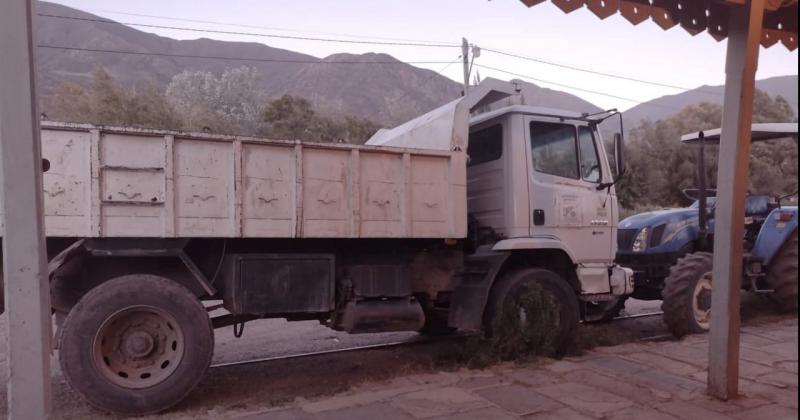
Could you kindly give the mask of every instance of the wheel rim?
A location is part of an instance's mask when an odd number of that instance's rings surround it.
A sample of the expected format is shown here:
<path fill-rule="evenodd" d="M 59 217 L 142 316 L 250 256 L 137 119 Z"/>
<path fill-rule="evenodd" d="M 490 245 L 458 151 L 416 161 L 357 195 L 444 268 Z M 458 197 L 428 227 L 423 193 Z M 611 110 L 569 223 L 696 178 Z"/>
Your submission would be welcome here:
<path fill-rule="evenodd" d="M 184 355 L 184 334 L 175 318 L 164 310 L 150 306 L 135 306 L 123 309 L 109 316 L 103 323 L 94 337 L 92 354 L 95 365 L 105 378 L 116 385 L 134 389 L 146 388 L 161 383 L 177 369 Z"/>
<path fill-rule="evenodd" d="M 711 300 L 712 288 L 711 273 L 705 273 L 698 281 L 694 289 L 692 299 L 692 306 L 694 318 L 698 325 L 704 330 L 708 330 L 710 325 L 711 309 Z"/>

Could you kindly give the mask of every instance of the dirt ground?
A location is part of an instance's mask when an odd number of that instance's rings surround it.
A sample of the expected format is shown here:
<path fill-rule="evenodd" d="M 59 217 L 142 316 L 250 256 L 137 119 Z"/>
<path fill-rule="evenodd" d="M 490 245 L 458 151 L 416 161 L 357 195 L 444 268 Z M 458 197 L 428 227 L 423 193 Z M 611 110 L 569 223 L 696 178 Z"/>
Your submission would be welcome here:
<path fill-rule="evenodd" d="M 459 338 L 409 346 L 266 362 L 254 364 L 211 368 L 202 382 L 185 401 L 159 417 L 169 419 L 208 418 L 225 418 L 260 410 L 300 398 L 311 399 L 340 392 L 360 383 L 383 380 L 410 373 L 421 373 L 460 368 L 459 363 L 449 356 L 460 350 Z M 241 339 L 234 338 L 231 327 L 217 330 L 214 364 L 373 344 L 418 339 L 417 333 L 350 335 L 330 330 L 314 322 L 288 322 L 281 320 L 262 320 L 248 323 Z M 664 339 L 666 330 L 658 316 L 619 321 L 609 324 L 581 327 L 578 347 L 586 348 L 596 345 L 612 345 L 620 342 L 644 339 Z M 53 414 L 56 419 L 99 419 L 114 418 L 92 409 L 70 390 L 63 377 L 55 353 L 51 359 L 53 382 Z M 660 301 L 646 302 L 629 300 L 625 311 L 631 314 L 659 311 Z M 769 312 L 759 300 L 746 301 L 744 313 L 745 320 L 752 318 L 755 313 Z M 0 380 L 7 381 L 7 360 L 5 346 L 0 346 Z M 6 395 L 0 395 L 0 417 L 5 415 Z M 0 318 L 0 335 L 6 336 L 5 316 Z M 0 389 L 0 394 L 5 394 L 5 389 Z"/>

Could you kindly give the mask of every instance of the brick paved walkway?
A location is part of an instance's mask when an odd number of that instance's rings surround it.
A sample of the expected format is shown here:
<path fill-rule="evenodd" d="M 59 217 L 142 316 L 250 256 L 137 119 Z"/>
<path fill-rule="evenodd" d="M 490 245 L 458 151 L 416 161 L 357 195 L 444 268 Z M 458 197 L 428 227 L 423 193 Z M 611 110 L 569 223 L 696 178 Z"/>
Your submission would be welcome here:
<path fill-rule="evenodd" d="M 726 403 L 708 397 L 705 393 L 708 335 L 690 336 L 679 342 L 632 343 L 613 347 L 598 348 L 581 357 L 542 361 L 528 365 L 503 364 L 486 370 L 467 370 L 401 377 L 389 382 L 364 384 L 343 394 L 314 401 L 298 400 L 290 405 L 239 418 L 249 420 L 307 420 L 367 419 L 390 420 L 439 419 L 587 419 L 700 419 L 777 420 L 798 418 L 798 321 L 794 318 L 763 325 L 742 328 L 740 398 Z"/>

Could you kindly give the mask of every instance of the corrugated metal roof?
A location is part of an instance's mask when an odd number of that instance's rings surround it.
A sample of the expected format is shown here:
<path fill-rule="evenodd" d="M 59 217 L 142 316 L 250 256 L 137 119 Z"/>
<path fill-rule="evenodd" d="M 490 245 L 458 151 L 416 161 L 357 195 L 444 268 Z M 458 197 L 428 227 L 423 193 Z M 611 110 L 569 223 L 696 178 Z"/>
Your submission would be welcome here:
<path fill-rule="evenodd" d="M 727 37 L 730 8 L 743 6 L 745 0 L 551 0 L 553 4 L 566 13 L 572 12 L 585 6 L 593 13 L 602 19 L 618 13 L 634 25 L 650 19 L 665 30 L 679 25 L 692 35 L 706 31 L 719 42 Z M 764 27 L 760 43 L 767 48 L 780 41 L 789 50 L 797 49 L 798 21 L 798 0 L 765 0 Z M 530 8 L 547 0 L 520 0 Z"/>
<path fill-rule="evenodd" d="M 782 138 L 798 138 L 798 123 L 757 123 L 752 125 L 751 130 L 751 142 L 770 140 Z M 710 144 L 720 144 L 721 128 L 706 130 L 703 131 L 705 141 Z M 681 137 L 682 142 L 693 144 L 699 142 L 699 136 L 700 132 L 693 132 L 695 133 L 686 134 Z"/>

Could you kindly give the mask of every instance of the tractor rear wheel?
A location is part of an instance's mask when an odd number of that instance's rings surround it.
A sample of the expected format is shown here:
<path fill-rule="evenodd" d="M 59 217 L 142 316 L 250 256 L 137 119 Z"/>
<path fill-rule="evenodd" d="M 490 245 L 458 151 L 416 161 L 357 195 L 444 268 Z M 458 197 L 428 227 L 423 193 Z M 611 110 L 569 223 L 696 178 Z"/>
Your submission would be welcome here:
<path fill-rule="evenodd" d="M 711 308 L 712 276 L 713 267 L 712 254 L 707 252 L 695 252 L 687 255 L 677 261 L 670 269 L 670 274 L 666 277 L 664 288 L 662 292 L 662 304 L 663 318 L 670 332 L 678 338 L 691 333 L 702 333 L 708 331 L 710 326 Z"/>
<path fill-rule="evenodd" d="M 168 279 L 152 275 L 134 274 L 115 278 L 96 287 L 85 294 L 71 310 L 64 321 L 59 354 L 60 364 L 68 384 L 90 404 L 103 411 L 127 415 L 144 415 L 163 411 L 182 400 L 198 383 L 211 363 L 214 342 L 212 326 L 206 310 L 197 298 L 186 288 Z"/>
<path fill-rule="evenodd" d="M 796 229 L 786 240 L 777 253 L 772 259 L 768 268 L 765 280 L 768 288 L 774 291 L 767 296 L 777 305 L 779 311 L 784 312 L 796 312 L 798 309 L 798 233 Z"/>

